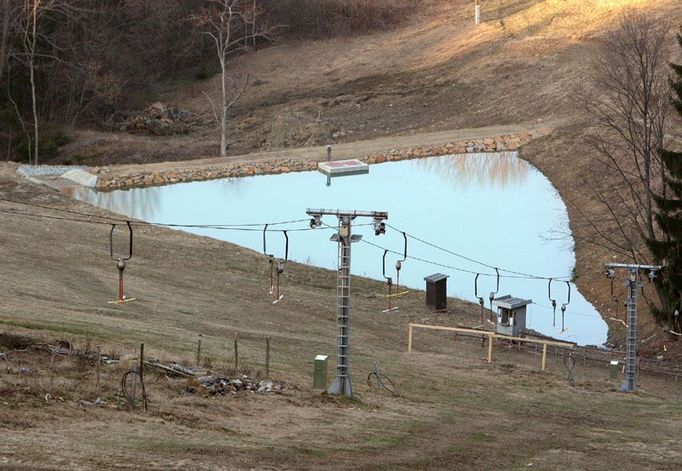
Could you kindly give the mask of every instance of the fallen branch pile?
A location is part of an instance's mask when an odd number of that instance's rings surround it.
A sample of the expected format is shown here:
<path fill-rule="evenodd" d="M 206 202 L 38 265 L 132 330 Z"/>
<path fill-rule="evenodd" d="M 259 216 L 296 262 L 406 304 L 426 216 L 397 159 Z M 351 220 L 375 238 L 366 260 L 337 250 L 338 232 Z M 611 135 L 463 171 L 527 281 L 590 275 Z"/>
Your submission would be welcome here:
<path fill-rule="evenodd" d="M 219 395 L 236 394 L 241 391 L 246 391 L 255 392 L 261 394 L 275 393 L 280 394 L 285 388 L 285 384 L 267 379 L 260 381 L 243 375 L 238 378 L 231 378 L 224 376 L 212 375 L 187 379 L 186 390 L 189 392 L 206 396 L 211 395 Z"/>
<path fill-rule="evenodd" d="M 200 368 L 184 366 L 177 363 L 161 364 L 158 360 L 145 360 L 145 365 L 159 370 L 167 376 L 173 376 L 186 378 L 186 390 L 191 393 L 207 396 L 234 394 L 245 391 L 262 394 L 274 393 L 280 395 L 288 386 L 282 382 L 277 382 L 269 379 L 259 380 L 243 375 L 236 376 L 232 378 L 223 375 L 215 374 Z"/>

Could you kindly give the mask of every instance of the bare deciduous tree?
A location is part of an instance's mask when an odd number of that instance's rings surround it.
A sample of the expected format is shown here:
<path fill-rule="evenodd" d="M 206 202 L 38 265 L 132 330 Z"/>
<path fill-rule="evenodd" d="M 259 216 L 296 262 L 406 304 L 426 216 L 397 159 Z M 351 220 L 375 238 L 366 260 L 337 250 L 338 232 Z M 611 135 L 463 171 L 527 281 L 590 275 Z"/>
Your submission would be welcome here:
<path fill-rule="evenodd" d="M 39 164 L 40 133 L 37 90 L 36 79 L 36 58 L 39 56 L 38 47 L 39 40 L 49 42 L 49 40 L 42 32 L 39 25 L 46 14 L 62 10 L 66 5 L 60 0 L 23 0 L 21 18 L 21 27 L 22 57 L 28 69 L 31 99 L 31 105 L 33 121 L 33 151 L 31 163 L 35 165 Z"/>
<path fill-rule="evenodd" d="M 192 21 L 211 39 L 214 44 L 221 71 L 220 78 L 221 83 L 220 104 L 217 115 L 220 125 L 220 155 L 224 157 L 228 147 L 228 112 L 230 108 L 237 100 L 246 86 L 246 80 L 242 87 L 237 87 L 236 94 L 230 92 L 235 90 L 231 85 L 233 81 L 228 70 L 228 59 L 231 54 L 244 49 L 244 44 L 249 42 L 249 39 L 270 38 L 272 30 L 263 23 L 256 23 L 257 11 L 253 9 L 253 5 L 248 5 L 244 0 L 209 0 L 211 6 L 202 10 L 199 14 L 192 17 Z"/>
<path fill-rule="evenodd" d="M 16 19 L 18 11 L 18 3 L 14 0 L 0 0 L 0 83 L 2 83 L 5 73 L 9 57 L 11 53 L 10 48 L 10 39 L 13 32 L 13 26 L 16 26 Z"/>
<path fill-rule="evenodd" d="M 43 0 L 24 0 L 22 11 L 22 42 L 24 57 L 29 70 L 30 89 L 31 93 L 34 137 L 32 163 L 36 166 L 39 162 L 39 125 L 37 103 L 37 97 L 35 71 L 35 59 L 37 51 L 38 31 L 38 24 L 43 12 L 42 8 L 43 4 Z"/>
<path fill-rule="evenodd" d="M 608 34 L 597 57 L 593 78 L 594 92 L 584 99 L 585 107 L 593 125 L 592 140 L 610 177 L 591 184 L 594 195 L 609 217 L 606 221 L 591 221 L 591 225 L 601 242 L 620 253 L 629 255 L 634 261 L 646 258 L 645 240 L 656 240 L 657 233 L 654 221 L 653 193 L 666 195 L 665 169 L 661 162 L 658 152 L 664 145 L 670 108 L 668 73 L 670 25 L 629 10 L 623 15 L 618 29 Z"/>

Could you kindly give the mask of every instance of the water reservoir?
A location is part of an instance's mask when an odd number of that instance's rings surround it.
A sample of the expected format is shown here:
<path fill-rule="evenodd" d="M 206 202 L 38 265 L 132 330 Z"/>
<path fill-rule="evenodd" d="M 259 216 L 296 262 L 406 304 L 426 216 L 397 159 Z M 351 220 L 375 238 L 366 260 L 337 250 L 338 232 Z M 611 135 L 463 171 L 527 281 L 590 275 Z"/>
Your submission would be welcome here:
<path fill-rule="evenodd" d="M 95 205 L 145 221 L 187 224 L 237 224 L 306 219 L 305 208 L 329 208 L 388 211 L 390 225 L 385 235 L 376 237 L 372 228 L 359 219 L 355 229 L 366 241 L 353 245 L 353 274 L 382 279 L 382 250 L 366 242 L 403 252 L 403 230 L 429 243 L 409 240 L 409 255 L 426 261 L 407 259 L 400 273 L 401 284 L 424 290 L 424 277 L 437 272 L 448 274 L 448 295 L 474 301 L 474 276 L 479 272 L 479 292 L 487 301 L 489 292 L 497 290 L 493 267 L 557 278 L 570 276 L 575 263 L 572 238 L 568 235 L 566 207 L 551 183 L 535 168 L 513 152 L 445 156 L 372 165 L 369 174 L 335 178 L 327 186 L 327 177 L 315 171 L 228 179 L 101 193 L 83 187 L 76 196 Z M 547 335 L 584 344 L 601 344 L 606 341 L 607 326 L 593 306 L 572 286 L 571 302 L 566 311 L 566 331 L 562 332 L 559 306 L 554 325 L 546 282 L 502 272 L 498 295 L 509 294 L 534 301 L 527 309 L 526 326 Z M 290 259 L 330 269 L 336 269 L 337 246 L 328 240 L 333 229 L 290 232 Z M 262 233 L 193 228 L 187 231 L 232 242 L 258 251 L 262 250 Z M 567 299 L 567 285 L 555 280 L 552 285 L 553 296 L 560 307 Z M 283 255 L 284 239 L 279 233 L 268 236 L 269 251 Z M 394 278 L 396 255 L 389 254 L 386 267 Z M 307 221 L 285 225 L 286 228 L 307 228 Z M 337 220 L 329 217 L 324 222 L 335 227 Z"/>

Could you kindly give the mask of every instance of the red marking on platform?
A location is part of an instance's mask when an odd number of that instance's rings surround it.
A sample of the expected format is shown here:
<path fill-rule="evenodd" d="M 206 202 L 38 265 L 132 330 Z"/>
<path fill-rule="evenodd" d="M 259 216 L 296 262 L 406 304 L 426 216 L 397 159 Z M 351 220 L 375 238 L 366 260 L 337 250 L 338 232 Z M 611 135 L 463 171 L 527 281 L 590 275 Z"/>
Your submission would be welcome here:
<path fill-rule="evenodd" d="M 327 165 L 332 168 L 352 167 L 359 166 L 363 166 L 365 165 L 361 162 L 356 160 L 352 160 L 348 161 L 344 161 L 328 162 Z"/>

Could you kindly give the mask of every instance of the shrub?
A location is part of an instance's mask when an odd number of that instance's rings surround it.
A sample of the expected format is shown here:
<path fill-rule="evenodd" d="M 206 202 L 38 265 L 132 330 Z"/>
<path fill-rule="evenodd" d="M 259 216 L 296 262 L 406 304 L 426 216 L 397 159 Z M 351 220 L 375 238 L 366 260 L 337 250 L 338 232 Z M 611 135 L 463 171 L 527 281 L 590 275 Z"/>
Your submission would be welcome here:
<path fill-rule="evenodd" d="M 49 160 L 55 158 L 58 154 L 61 147 L 71 142 L 70 137 L 60 130 L 56 129 L 47 129 L 42 132 L 40 139 L 39 155 L 42 164 Z M 23 134 L 15 147 L 15 153 L 21 162 L 29 162 L 29 152 L 33 148 L 29 146 L 28 140 Z"/>

